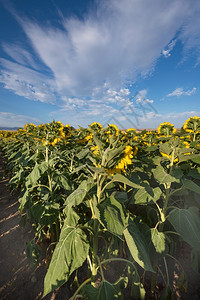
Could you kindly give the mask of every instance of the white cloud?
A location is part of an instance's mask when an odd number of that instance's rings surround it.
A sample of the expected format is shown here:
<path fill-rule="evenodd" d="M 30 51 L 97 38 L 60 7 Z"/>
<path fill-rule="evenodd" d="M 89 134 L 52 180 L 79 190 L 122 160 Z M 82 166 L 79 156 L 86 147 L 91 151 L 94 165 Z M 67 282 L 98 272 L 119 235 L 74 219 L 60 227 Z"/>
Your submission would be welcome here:
<path fill-rule="evenodd" d="M 16 94 L 32 100 L 37 100 L 43 102 L 57 103 L 58 99 L 62 100 L 61 108 L 67 110 L 86 109 L 88 104 L 88 113 L 92 104 L 96 101 L 111 110 L 115 104 L 133 107 L 132 103 L 127 104 L 127 98 L 130 94 L 129 90 L 121 87 L 126 83 L 135 82 L 139 74 L 148 75 L 162 52 L 168 58 L 176 42 L 174 36 L 180 31 L 180 38 L 188 49 L 198 45 L 197 39 L 200 35 L 198 16 L 200 5 L 198 0 L 189 1 L 185 0 L 169 0 L 168 2 L 157 0 L 148 1 L 144 0 L 103 0 L 97 2 L 97 12 L 91 10 L 80 20 L 74 17 L 66 18 L 57 10 L 63 28 L 30 20 L 13 13 L 23 29 L 33 49 L 28 52 L 28 44 L 22 47 L 22 43 L 2 43 L 3 50 L 16 62 L 1 59 L 2 71 L 0 77 L 0 81 L 6 89 L 10 89 Z M 138 102 L 153 104 L 153 100 L 147 99 L 145 94 L 138 96 Z M 192 21 L 193 14 L 195 20 L 194 27 Z"/>
<path fill-rule="evenodd" d="M 95 13 L 90 11 L 83 21 L 76 18 L 62 19 L 63 25 L 63 30 L 49 25 L 45 26 L 23 19 L 18 18 L 35 51 L 43 62 L 52 72 L 57 90 L 62 95 L 69 97 L 76 97 L 91 96 L 95 89 L 104 87 L 105 80 L 108 86 L 115 89 L 122 85 L 127 79 L 134 81 L 140 73 L 147 74 L 165 46 L 174 36 L 177 31 L 182 25 L 188 13 L 189 4 L 187 0 L 169 0 L 168 3 L 158 0 L 154 0 L 150 2 L 144 0 L 138 1 L 122 0 L 98 1 L 97 12 Z M 4 44 L 4 49 L 16 60 L 24 64 L 25 56 L 33 67 L 34 65 L 26 51 L 20 53 L 16 47 L 11 52 Z"/>
<path fill-rule="evenodd" d="M 171 53 L 170 53 L 173 49 L 176 43 L 176 40 L 172 40 L 168 45 L 168 48 L 162 51 L 163 56 L 166 58 L 171 56 Z"/>
<path fill-rule="evenodd" d="M 18 45 L 12 44 L 3 43 L 2 46 L 3 49 L 5 53 L 6 53 L 14 60 L 18 63 L 28 67 L 31 67 L 35 69 L 40 69 L 40 65 L 36 64 L 33 57 L 27 50 L 23 49 L 23 47 Z"/>
<path fill-rule="evenodd" d="M 18 115 L 13 113 L 7 112 L 0 112 L 0 126 L 3 127 L 11 127 L 9 126 L 16 127 L 23 127 L 26 123 L 30 123 L 30 122 L 38 124 L 39 122 L 40 121 L 36 118 L 30 117 L 31 116 L 22 115 Z"/>
<path fill-rule="evenodd" d="M 139 119 L 139 128 L 149 128 L 156 129 L 159 125 L 160 123 L 165 122 L 169 122 L 173 124 L 174 124 L 175 128 L 181 128 L 186 120 L 190 117 L 192 116 L 199 115 L 200 113 L 200 112 L 196 111 L 188 111 L 184 112 L 172 112 L 165 114 L 156 114 L 152 112 L 147 113 L 147 115 Z"/>
<path fill-rule="evenodd" d="M 176 96 L 180 97 L 181 96 L 190 96 L 196 93 L 197 87 L 196 89 L 195 87 L 191 90 L 184 91 L 183 88 L 178 88 L 173 91 L 173 92 L 168 94 L 167 97 Z"/>
<path fill-rule="evenodd" d="M 191 5 L 189 6 L 187 16 L 185 20 L 184 25 L 180 33 L 179 37 L 182 42 L 184 46 L 184 57 L 186 57 L 192 53 L 196 55 L 197 61 L 197 65 L 200 61 L 200 23 L 199 19 L 200 13 L 200 3 L 198 0 L 196 1 L 191 1 Z"/>
<path fill-rule="evenodd" d="M 39 72 L 26 67 L 17 63 L 12 62 L 4 59 L 0 59 L 0 63 L 3 67 L 2 71 L 0 75 L 0 82 L 4 84 L 4 88 L 11 90 L 16 94 L 24 97 L 28 99 L 38 101 L 50 103 L 55 103 L 56 99 L 54 83 L 53 81 L 43 74 Z"/>

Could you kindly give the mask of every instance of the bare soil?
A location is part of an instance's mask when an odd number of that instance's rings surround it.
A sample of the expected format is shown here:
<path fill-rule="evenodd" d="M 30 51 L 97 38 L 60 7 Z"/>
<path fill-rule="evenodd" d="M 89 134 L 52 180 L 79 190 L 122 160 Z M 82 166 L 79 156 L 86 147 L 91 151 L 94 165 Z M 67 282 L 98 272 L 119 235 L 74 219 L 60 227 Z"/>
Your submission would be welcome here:
<path fill-rule="evenodd" d="M 9 188 L 9 179 L 4 175 L 5 159 L 0 151 L 0 300 L 38 300 L 42 299 L 43 289 L 43 283 L 46 272 L 46 266 L 43 261 L 37 268 L 31 268 L 25 252 L 26 247 L 26 243 L 32 240 L 34 236 L 31 226 L 28 222 L 23 230 L 19 225 L 21 216 L 18 210 L 18 194 L 10 195 Z M 173 299 L 192 300 L 196 300 L 200 299 L 200 274 L 194 272 L 191 267 L 190 253 L 191 249 L 186 243 L 181 242 L 176 252 L 176 256 L 181 263 L 188 277 L 188 287 L 187 292 L 178 290 L 175 289 L 176 295 Z M 68 283 L 67 283 L 59 289 L 46 296 L 43 300 L 68 300 L 72 295 L 68 287 Z M 180 273 L 178 265 L 176 266 L 170 258 L 167 262 L 168 264 L 170 276 L 170 280 L 172 284 L 178 279 Z M 155 296 L 148 292 L 146 299 L 160 299 L 160 288 Z M 130 300 L 127 291 L 124 295 L 126 300 Z M 148 288 L 148 279 L 145 285 Z"/>

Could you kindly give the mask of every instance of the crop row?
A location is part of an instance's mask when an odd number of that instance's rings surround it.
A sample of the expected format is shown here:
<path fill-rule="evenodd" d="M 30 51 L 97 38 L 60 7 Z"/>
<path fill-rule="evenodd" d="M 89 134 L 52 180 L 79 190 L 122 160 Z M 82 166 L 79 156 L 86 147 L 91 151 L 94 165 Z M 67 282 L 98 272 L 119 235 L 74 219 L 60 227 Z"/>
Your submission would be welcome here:
<path fill-rule="evenodd" d="M 0 131 L 0 145 L 7 159 L 7 171 L 10 175 L 10 191 L 20 190 L 19 209 L 23 215 L 20 223 L 23 227 L 27 221 L 31 222 L 36 237 L 27 244 L 27 254 L 33 267 L 37 265 L 41 258 L 41 249 L 45 242 L 48 246 L 46 252 L 47 273 L 44 282 L 44 296 L 62 285 L 69 280 L 73 280 L 77 287 L 71 299 L 75 299 L 77 295 L 83 299 L 123 299 L 124 288 L 135 299 L 144 299 L 147 289 L 145 285 L 146 271 L 152 272 L 150 293 L 154 294 L 158 291 L 156 278 L 162 277 L 165 287 L 162 293 L 165 298 L 173 292 L 173 287 L 182 288 L 186 291 L 186 277 L 183 269 L 180 265 L 179 280 L 174 284 L 169 277 L 167 264 L 169 259 L 175 260 L 172 244 L 177 243 L 177 235 L 192 247 L 192 264 L 197 272 L 200 268 L 197 262 L 200 261 L 200 220 L 199 215 L 200 201 L 200 117 L 190 117 L 179 132 L 168 122 L 162 123 L 156 131 L 143 131 L 139 133 L 133 128 L 123 131 L 119 130 L 116 125 L 111 124 L 104 128 L 96 121 L 86 128 L 75 129 L 69 125 L 64 126 L 60 121 L 47 124 L 35 125 L 30 123 L 15 132 Z M 121 264 L 111 279 L 107 273 L 108 269 L 112 269 L 116 262 Z"/>

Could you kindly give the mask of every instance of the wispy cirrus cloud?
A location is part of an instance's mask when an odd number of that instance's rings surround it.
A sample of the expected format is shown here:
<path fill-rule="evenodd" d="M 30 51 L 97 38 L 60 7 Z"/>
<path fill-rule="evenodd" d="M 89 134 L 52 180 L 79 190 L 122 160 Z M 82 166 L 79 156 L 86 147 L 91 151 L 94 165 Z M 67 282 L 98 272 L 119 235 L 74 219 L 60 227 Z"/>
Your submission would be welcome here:
<path fill-rule="evenodd" d="M 182 88 L 178 88 L 176 89 L 172 92 L 167 95 L 167 97 L 178 96 L 176 97 L 185 96 L 190 96 L 196 93 L 197 89 L 197 88 L 194 87 L 192 90 L 183 91 L 185 90 Z"/>
<path fill-rule="evenodd" d="M 53 80 L 44 74 L 18 63 L 12 62 L 8 60 L 4 59 L 0 59 L 0 63 L 3 68 L 0 74 L 0 82 L 4 84 L 4 88 L 13 91 L 17 95 L 22 96 L 30 100 L 39 101 L 48 103 L 52 103 L 52 104 L 56 102 L 56 88 Z"/>
<path fill-rule="evenodd" d="M 111 108 L 116 104 L 124 104 L 124 96 L 120 95 L 120 91 L 124 84 L 136 81 L 138 76 L 150 72 L 161 54 L 169 56 L 175 44 L 174 36 L 180 31 L 180 38 L 188 49 L 197 45 L 196 38 L 200 36 L 198 16 L 197 12 L 200 8 L 199 0 L 195 0 L 191 3 L 187 0 L 170 0 L 166 3 L 159 0 L 148 1 L 126 0 L 106 0 L 97 2 L 96 11 L 92 10 L 81 20 L 75 17 L 67 18 L 62 15 L 58 14 L 62 28 L 28 19 L 11 10 L 13 14 L 22 27 L 30 43 L 23 48 L 20 43 L 14 44 L 3 43 L 2 46 L 6 54 L 10 56 L 9 60 L 1 59 L 2 71 L 0 77 L 0 81 L 6 89 L 10 89 L 16 94 L 32 100 L 37 100 L 43 102 L 57 103 L 58 98 L 61 102 L 61 109 L 86 109 L 87 105 L 92 108 L 95 101 Z M 112 95 L 114 90 L 117 95 Z"/>

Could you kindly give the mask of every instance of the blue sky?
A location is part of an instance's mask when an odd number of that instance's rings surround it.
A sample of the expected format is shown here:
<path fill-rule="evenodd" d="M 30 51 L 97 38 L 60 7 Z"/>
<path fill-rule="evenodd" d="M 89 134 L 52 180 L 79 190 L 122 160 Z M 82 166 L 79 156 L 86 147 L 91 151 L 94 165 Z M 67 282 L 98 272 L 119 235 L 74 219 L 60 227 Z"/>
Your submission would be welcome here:
<path fill-rule="evenodd" d="M 105 124 L 110 123 L 115 123 L 121 128 L 133 127 L 138 128 L 156 128 L 161 122 L 170 121 L 177 127 L 181 127 L 187 118 L 195 115 L 200 116 L 200 0 L 150 0 L 101 0 L 96 1 L 70 0 L 33 0 L 0 0 L 0 126 L 24 126 L 28 121 L 37 124 L 60 120 L 65 124 L 86 126 L 95 121 Z"/>

